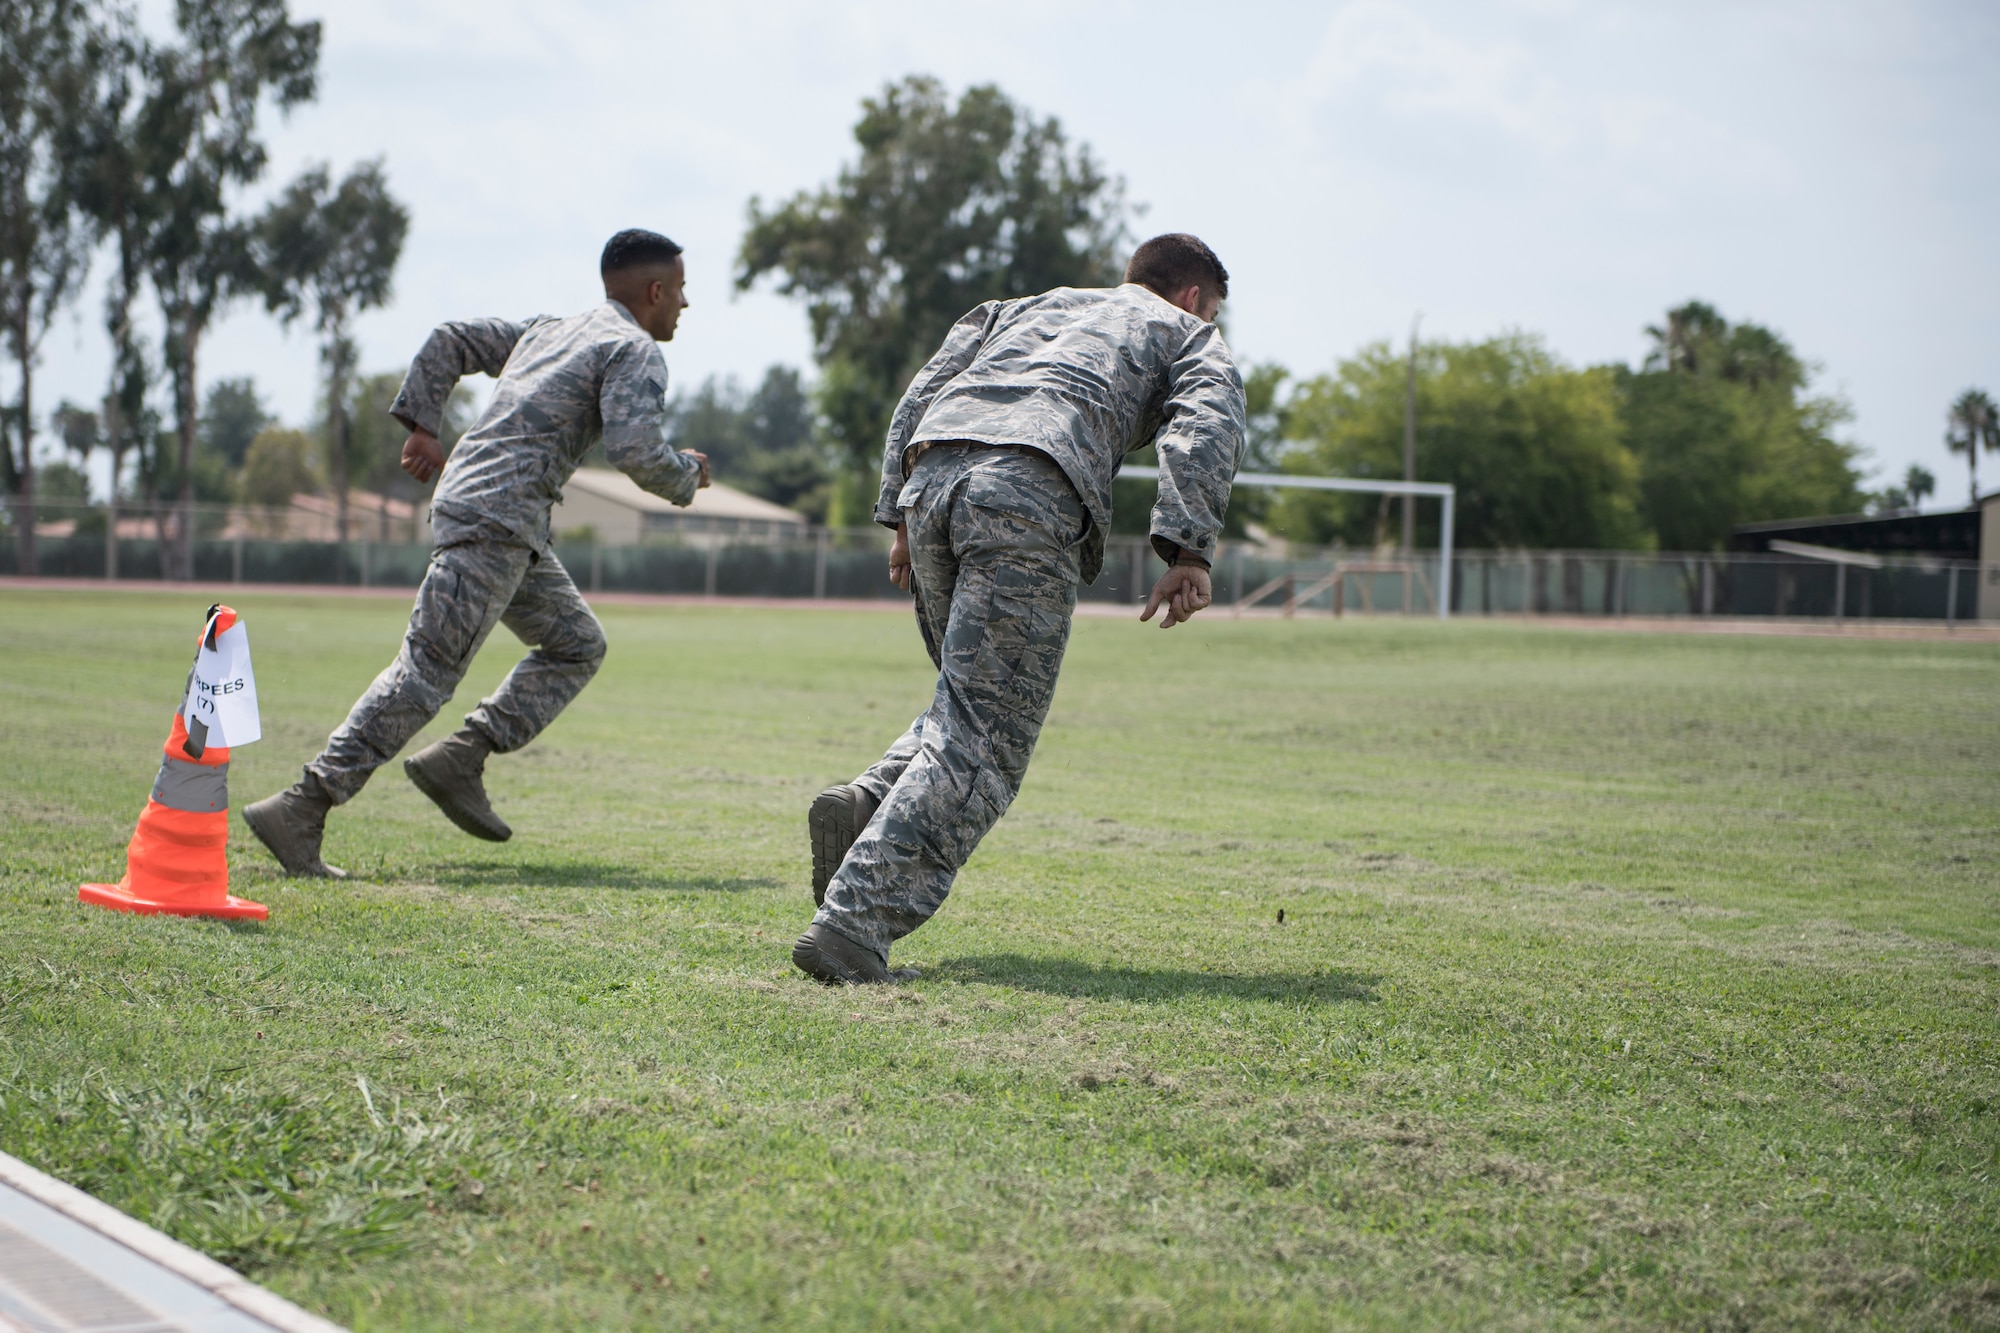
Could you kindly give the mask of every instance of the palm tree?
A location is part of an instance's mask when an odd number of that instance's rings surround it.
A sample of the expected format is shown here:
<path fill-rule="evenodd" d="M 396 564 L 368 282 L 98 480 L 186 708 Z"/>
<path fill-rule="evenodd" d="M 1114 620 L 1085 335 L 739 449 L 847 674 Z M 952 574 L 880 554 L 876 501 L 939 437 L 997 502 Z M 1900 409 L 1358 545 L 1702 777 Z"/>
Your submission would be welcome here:
<path fill-rule="evenodd" d="M 1903 487 L 1913 508 L 1921 508 L 1924 500 L 1936 492 L 1936 479 L 1927 469 L 1912 463 L 1907 469 Z"/>
<path fill-rule="evenodd" d="M 1648 370 L 1677 370 L 1691 373 L 1720 368 L 1709 366 L 1707 352 L 1725 339 L 1730 332 L 1728 322 L 1714 307 L 1700 301 L 1692 301 L 1668 311 L 1665 326 L 1647 325 L 1645 331 L 1655 342 L 1646 359 L 1645 366 Z"/>
<path fill-rule="evenodd" d="M 1978 505 L 1977 456 L 1980 449 L 2000 453 L 2000 409 L 1985 391 L 1967 388 L 1953 403 L 1948 413 L 1945 441 L 1950 452 L 1966 454 L 1969 466 L 1972 504 Z"/>

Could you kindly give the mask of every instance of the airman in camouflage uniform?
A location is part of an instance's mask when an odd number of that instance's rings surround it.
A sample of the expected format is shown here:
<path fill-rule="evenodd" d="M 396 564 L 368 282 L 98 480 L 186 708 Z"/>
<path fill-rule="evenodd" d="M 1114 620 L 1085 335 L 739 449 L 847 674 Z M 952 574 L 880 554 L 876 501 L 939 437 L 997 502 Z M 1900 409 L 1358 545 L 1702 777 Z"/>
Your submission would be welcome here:
<path fill-rule="evenodd" d="M 547 727 L 596 672 L 606 651 L 602 629 L 550 547 L 550 513 L 568 479 L 600 437 L 609 460 L 648 490 L 683 506 L 708 482 L 704 456 L 676 450 L 665 438 L 667 369 L 657 341 L 671 338 L 685 300 L 679 246 L 650 232 L 622 232 L 605 248 L 605 303 L 571 318 L 488 319 L 446 323 L 435 329 L 412 364 L 389 412 L 411 431 L 403 466 L 423 482 L 443 466 L 431 508 L 435 546 L 401 650 L 357 703 L 294 788 L 245 809 L 246 820 L 291 874 L 331 874 L 318 853 L 326 809 L 345 802 L 444 707 L 489 633 L 502 623 L 533 650 L 465 720 L 464 729 L 405 761 L 406 773 L 465 832 L 500 842 L 512 834 L 484 796 L 485 756 L 520 749 Z M 486 410 L 444 463 L 436 440 L 446 399 L 460 378 L 478 371 L 499 380 Z"/>
<path fill-rule="evenodd" d="M 1209 604 L 1207 573 L 1245 441 L 1243 385 L 1213 319 L 1228 279 L 1212 252 L 1193 237 L 1172 235 L 1146 242 L 1117 289 L 1058 289 L 1034 298 L 986 303 L 962 318 L 908 389 L 891 421 L 876 519 L 898 530 L 891 575 L 915 593 L 918 624 L 940 674 L 933 702 L 881 759 L 853 783 L 822 793 L 809 819 L 824 900 L 793 955 L 801 970 L 830 983 L 886 980 L 889 947 L 939 910 L 957 871 L 1015 797 L 1051 702 L 1081 579 L 1093 582 L 1101 567 L 1114 479 L 1126 453 L 1152 443 L 1162 464 L 1150 541 L 1168 565 L 1141 619 L 1165 604 L 1169 627 Z"/>

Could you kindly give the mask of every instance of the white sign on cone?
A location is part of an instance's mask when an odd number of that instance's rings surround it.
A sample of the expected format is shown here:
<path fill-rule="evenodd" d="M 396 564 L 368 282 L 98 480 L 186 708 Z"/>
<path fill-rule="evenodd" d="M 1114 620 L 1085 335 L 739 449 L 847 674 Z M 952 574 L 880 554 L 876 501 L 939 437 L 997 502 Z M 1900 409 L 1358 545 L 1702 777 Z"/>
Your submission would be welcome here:
<path fill-rule="evenodd" d="M 183 713 L 191 735 L 196 735 L 197 722 L 205 729 L 204 747 L 235 747 L 259 740 L 262 732 L 246 628 L 240 619 L 232 628 L 215 636 L 213 650 L 204 637 L 196 658 Z"/>

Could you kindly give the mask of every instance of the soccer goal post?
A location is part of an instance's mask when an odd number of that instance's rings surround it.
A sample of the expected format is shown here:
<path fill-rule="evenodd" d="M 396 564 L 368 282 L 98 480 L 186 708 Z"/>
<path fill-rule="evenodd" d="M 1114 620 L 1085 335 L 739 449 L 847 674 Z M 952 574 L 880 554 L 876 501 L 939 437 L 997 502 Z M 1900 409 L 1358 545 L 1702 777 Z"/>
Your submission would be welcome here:
<path fill-rule="evenodd" d="M 1346 492 L 1439 499 L 1442 506 L 1439 554 L 1440 562 L 1437 586 L 1437 610 L 1439 620 L 1449 620 L 1452 585 L 1453 533 L 1455 513 L 1455 487 L 1450 484 L 1251 472 L 1236 474 L 1234 485 Z M 1158 481 L 1158 467 L 1124 466 L 1118 474 L 1118 480 Z"/>

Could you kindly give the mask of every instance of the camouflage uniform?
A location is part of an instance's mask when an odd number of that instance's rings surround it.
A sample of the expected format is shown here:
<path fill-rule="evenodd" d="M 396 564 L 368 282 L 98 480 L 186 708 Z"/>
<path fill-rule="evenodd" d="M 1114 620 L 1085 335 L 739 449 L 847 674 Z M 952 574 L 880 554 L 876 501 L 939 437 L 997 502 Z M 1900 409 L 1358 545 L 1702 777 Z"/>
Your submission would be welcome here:
<path fill-rule="evenodd" d="M 1162 556 L 1212 555 L 1245 440 L 1243 387 L 1219 330 L 1140 286 L 1103 290 L 1058 289 L 1043 296 L 983 305 L 961 319 L 906 393 L 891 422 L 876 518 L 888 527 L 907 522 L 919 626 L 940 674 L 932 705 L 857 782 L 882 803 L 832 879 L 815 921 L 887 958 L 890 945 L 936 913 L 963 863 L 1015 797 L 1048 710 L 1069 633 L 1079 579 L 1093 582 L 1101 566 L 1114 477 L 1127 452 L 1153 443 L 1163 466 L 1150 534 Z"/>
<path fill-rule="evenodd" d="M 620 302 L 611 300 L 567 320 L 541 316 L 520 324 L 498 319 L 446 323 L 434 331 L 410 368 L 390 413 L 407 426 L 438 433 L 445 401 L 460 377 L 478 371 L 499 379 L 492 400 L 476 425 L 458 441 L 438 483 L 431 507 L 435 548 L 401 649 L 307 768 L 337 803 L 346 801 L 448 703 L 474 655 L 497 623 L 534 648 L 466 720 L 501 753 L 521 748 L 549 724 L 593 676 L 606 650 L 600 626 L 549 546 L 550 510 L 583 457 L 601 436 L 609 460 L 647 489 L 683 506 L 695 496 L 700 466 L 666 441 L 666 367 L 659 346 Z"/>

